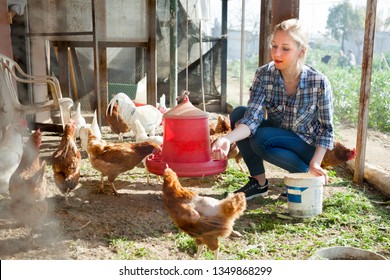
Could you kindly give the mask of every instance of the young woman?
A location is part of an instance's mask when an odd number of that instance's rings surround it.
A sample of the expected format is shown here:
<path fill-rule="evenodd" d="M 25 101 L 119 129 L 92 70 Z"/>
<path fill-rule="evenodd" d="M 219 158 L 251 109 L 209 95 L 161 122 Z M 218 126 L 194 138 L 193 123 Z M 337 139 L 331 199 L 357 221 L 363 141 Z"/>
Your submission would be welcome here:
<path fill-rule="evenodd" d="M 212 158 L 217 159 L 225 159 L 231 142 L 236 142 L 250 173 L 249 182 L 235 192 L 244 192 L 248 199 L 268 194 L 268 185 L 263 162 L 267 161 L 292 173 L 303 172 L 310 172 L 318 176 L 324 176 L 327 182 L 327 172 L 320 166 L 326 150 L 333 148 L 333 113 L 331 85 L 326 77 L 315 69 L 304 64 L 307 50 L 307 39 L 304 31 L 298 19 L 289 19 L 277 25 L 269 39 L 271 51 L 272 62 L 258 68 L 255 75 L 250 91 L 250 96 L 247 107 L 243 106 L 236 107 L 232 112 L 230 117 L 233 130 L 228 134 L 218 139 L 212 147 Z M 262 108 L 267 111 L 267 120 Z"/>

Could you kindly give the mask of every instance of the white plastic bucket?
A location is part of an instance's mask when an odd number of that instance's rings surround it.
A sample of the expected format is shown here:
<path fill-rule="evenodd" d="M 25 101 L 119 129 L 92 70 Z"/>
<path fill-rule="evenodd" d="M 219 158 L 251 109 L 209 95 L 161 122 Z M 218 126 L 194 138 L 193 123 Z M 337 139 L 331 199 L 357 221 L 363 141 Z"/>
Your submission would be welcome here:
<path fill-rule="evenodd" d="M 284 177 L 284 182 L 287 188 L 288 209 L 291 216 L 295 217 L 304 218 L 313 217 L 322 213 L 323 188 L 324 182 L 324 176 L 316 176 L 312 174 L 308 173 L 292 173 Z"/>

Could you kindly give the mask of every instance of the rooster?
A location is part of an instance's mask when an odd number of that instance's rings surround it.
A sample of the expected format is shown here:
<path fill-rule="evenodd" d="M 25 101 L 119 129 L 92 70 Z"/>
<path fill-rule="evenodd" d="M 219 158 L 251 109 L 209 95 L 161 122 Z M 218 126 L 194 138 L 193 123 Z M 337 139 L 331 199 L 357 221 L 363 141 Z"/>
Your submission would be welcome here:
<path fill-rule="evenodd" d="M 123 140 L 123 134 L 129 131 L 130 127 L 126 121 L 122 118 L 118 104 L 116 102 L 112 102 L 107 108 L 106 113 L 106 120 L 111 129 L 114 134 L 118 134 L 118 140 L 122 142 Z"/>
<path fill-rule="evenodd" d="M 140 163 L 144 158 L 155 150 L 160 151 L 161 149 L 158 145 L 150 141 L 139 143 L 109 143 L 93 135 L 92 130 L 89 130 L 88 137 L 88 146 L 87 151 L 92 167 L 101 172 L 101 184 L 99 192 L 103 192 L 104 186 L 104 177 L 107 176 L 109 183 L 114 194 L 119 195 L 115 187 L 114 182 L 118 175 L 124 172 L 131 170 Z"/>
<path fill-rule="evenodd" d="M 336 166 L 346 162 L 355 158 L 356 156 L 356 149 L 354 148 L 351 149 L 346 147 L 341 142 L 337 141 L 335 141 L 334 146 L 332 150 L 327 150 L 322 161 L 321 166 L 323 168 L 327 168 Z"/>
<path fill-rule="evenodd" d="M 163 195 L 163 202 L 166 209 L 174 223 L 183 231 L 195 239 L 195 243 L 198 247 L 196 257 L 198 260 L 205 245 L 214 252 L 214 258 L 218 260 L 219 244 L 219 238 L 228 237 L 232 232 L 235 221 L 243 214 L 246 209 L 246 201 L 244 193 L 240 192 L 232 195 L 222 200 L 218 200 L 210 197 L 200 196 L 192 191 L 182 187 L 176 173 L 171 169 L 167 167 L 164 172 Z"/>
<path fill-rule="evenodd" d="M 66 204 L 69 205 L 68 196 L 71 191 L 76 188 L 79 182 L 81 165 L 81 154 L 76 145 L 75 140 L 76 123 L 72 121 L 70 123 L 66 124 L 62 138 L 60 144 L 58 148 L 52 155 L 52 165 L 54 176 L 54 180 L 56 185 L 65 197 Z"/>
<path fill-rule="evenodd" d="M 21 120 L 20 123 L 16 123 L 8 125 L 6 129 L 0 144 L 0 193 L 6 193 L 9 189 L 9 181 L 12 175 L 18 167 L 22 157 L 23 151 L 23 139 L 22 135 L 23 131 L 27 130 L 27 123 L 25 120 Z"/>
<path fill-rule="evenodd" d="M 130 127 L 130 132 L 134 135 L 136 130 L 135 121 L 137 118 L 145 129 L 145 130 L 149 135 L 154 136 L 156 132 L 156 130 L 160 125 L 162 121 L 162 113 L 155 107 L 151 105 L 145 105 L 137 107 L 131 99 L 124 93 L 118 93 L 111 99 L 108 105 L 107 109 L 110 108 L 106 114 L 112 116 L 113 107 L 113 103 L 118 103 L 119 109 L 122 117 Z"/>

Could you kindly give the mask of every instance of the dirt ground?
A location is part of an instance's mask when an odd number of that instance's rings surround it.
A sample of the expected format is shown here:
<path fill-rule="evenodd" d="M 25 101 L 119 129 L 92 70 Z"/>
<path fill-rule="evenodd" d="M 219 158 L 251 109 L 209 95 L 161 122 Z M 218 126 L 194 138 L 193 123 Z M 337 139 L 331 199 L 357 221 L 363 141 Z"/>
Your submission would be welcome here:
<path fill-rule="evenodd" d="M 110 245 L 109 240 L 116 238 L 121 238 L 141 243 L 152 254 L 148 258 L 155 259 L 189 259 L 193 257 L 178 250 L 171 252 L 175 247 L 174 240 L 170 236 L 175 232 L 173 224 L 163 207 L 161 195 L 162 186 L 155 175 L 151 173 L 151 184 L 147 185 L 145 169 L 138 167 L 121 175 L 116 179 L 115 183 L 120 195 L 98 194 L 97 190 L 100 183 L 100 174 L 91 167 L 86 153 L 81 147 L 83 164 L 79 186 L 70 195 L 70 207 L 66 206 L 64 197 L 55 186 L 51 166 L 51 156 L 60 141 L 60 135 L 52 133 L 44 132 L 41 150 L 41 158 L 45 159 L 48 163 L 46 174 L 48 182 L 48 191 L 47 200 L 49 204 L 49 211 L 43 225 L 35 234 L 35 246 L 30 246 L 26 239 L 26 230 L 19 224 L 13 220 L 9 210 L 10 200 L 7 194 L 0 197 L 0 259 L 82 259 L 103 260 L 118 258 L 115 248 Z M 370 132 L 368 142 L 368 160 L 378 164 L 389 170 L 390 146 L 390 138 L 386 135 Z M 182 184 L 202 195 L 216 196 L 217 194 L 210 187 L 217 178 L 213 176 L 201 178 L 181 178 Z M 282 179 L 285 173 L 278 168 L 268 165 L 268 177 L 272 183 Z M 353 145 L 354 131 L 350 128 L 345 128 L 340 131 L 347 145 Z M 110 133 L 108 127 L 102 127 L 103 138 L 109 141 L 117 141 L 117 136 Z M 256 207 L 256 202 L 250 202 L 248 207 Z M 279 195 L 277 190 L 273 195 Z"/>

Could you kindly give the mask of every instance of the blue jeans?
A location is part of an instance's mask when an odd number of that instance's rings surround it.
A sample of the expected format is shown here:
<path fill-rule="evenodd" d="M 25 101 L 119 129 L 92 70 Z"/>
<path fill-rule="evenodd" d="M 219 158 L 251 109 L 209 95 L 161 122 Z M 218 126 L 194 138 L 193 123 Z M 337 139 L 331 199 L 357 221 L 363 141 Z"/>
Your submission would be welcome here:
<path fill-rule="evenodd" d="M 264 160 L 272 164 L 288 171 L 291 173 L 308 172 L 309 170 L 309 164 L 316 148 L 308 144 L 292 131 L 272 126 L 272 124 L 269 120 L 264 120 L 253 136 L 242 140 L 236 143 L 252 177 L 258 175 L 265 173 Z M 232 129 L 234 128 L 234 124 L 243 117 L 246 109 L 245 105 L 234 108 L 230 115 L 231 125 Z"/>

